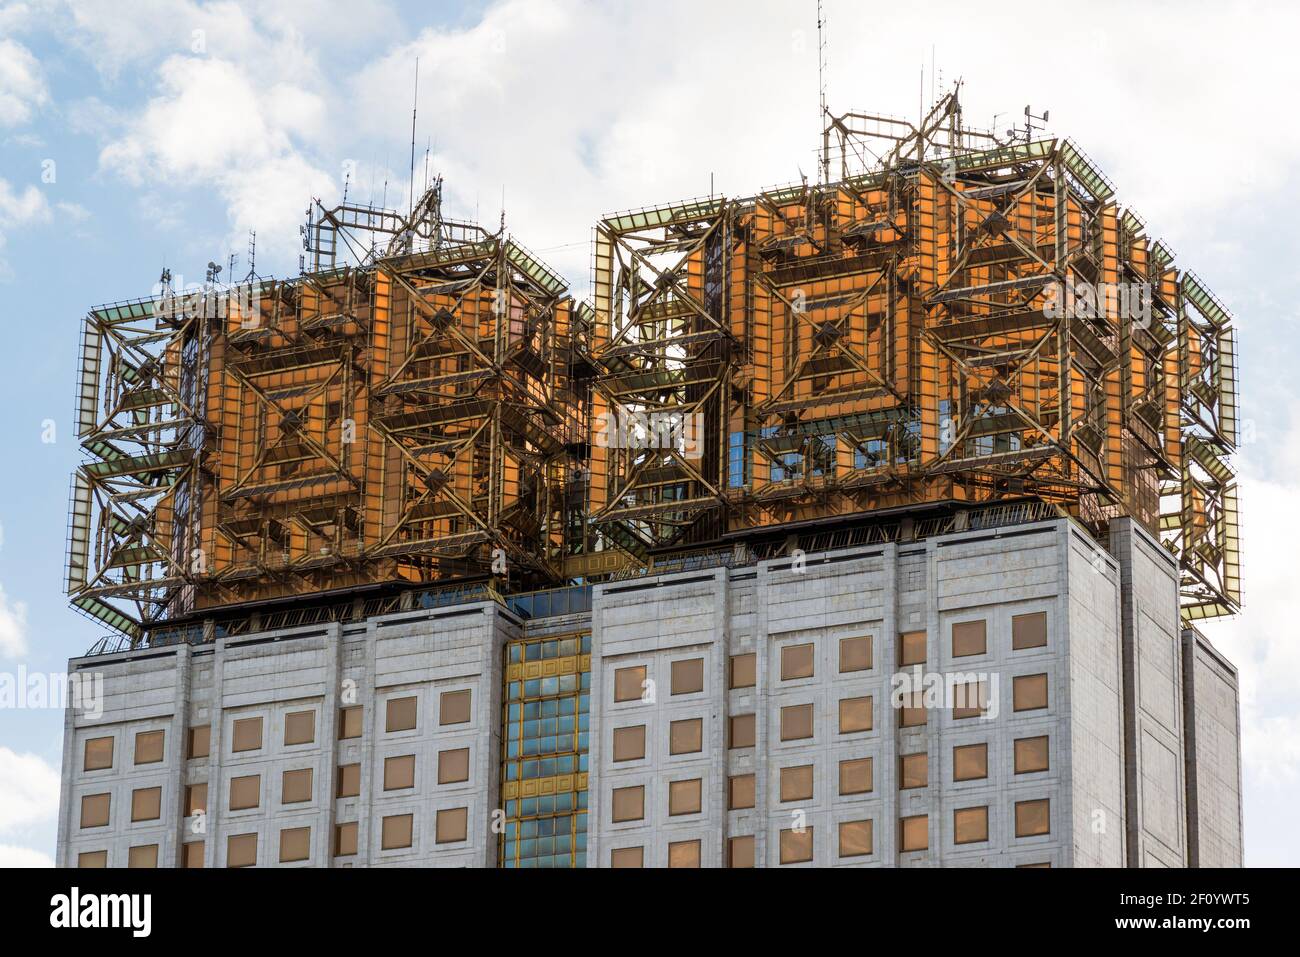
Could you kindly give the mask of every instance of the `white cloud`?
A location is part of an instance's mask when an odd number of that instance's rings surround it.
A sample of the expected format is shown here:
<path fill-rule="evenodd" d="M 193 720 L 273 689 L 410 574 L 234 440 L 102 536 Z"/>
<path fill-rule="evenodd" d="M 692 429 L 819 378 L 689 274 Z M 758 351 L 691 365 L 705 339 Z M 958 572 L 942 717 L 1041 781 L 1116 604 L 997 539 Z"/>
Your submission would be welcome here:
<path fill-rule="evenodd" d="M 26 632 L 27 616 L 27 606 L 25 602 L 15 601 L 11 603 L 3 587 L 0 585 L 0 658 L 19 658 L 27 652 Z"/>
<path fill-rule="evenodd" d="M 2 254 L 7 242 L 7 230 L 14 228 L 48 222 L 51 217 L 51 209 L 43 192 L 33 185 L 29 185 L 20 191 L 15 189 L 6 179 L 0 176 L 0 282 L 9 279 L 12 272 Z"/>
<path fill-rule="evenodd" d="M 49 854 L 30 848 L 0 843 L 0 868 L 54 868 L 54 860 Z"/>
<path fill-rule="evenodd" d="M 20 753 L 0 744 L 0 836 L 10 837 L 24 828 L 48 823 L 56 818 L 59 800 L 60 773 L 39 756 L 31 753 Z"/>
<path fill-rule="evenodd" d="M 16 126 L 29 122 L 36 110 L 48 103 L 49 95 L 38 60 L 26 47 L 11 38 L 0 37 L 0 126 Z"/>

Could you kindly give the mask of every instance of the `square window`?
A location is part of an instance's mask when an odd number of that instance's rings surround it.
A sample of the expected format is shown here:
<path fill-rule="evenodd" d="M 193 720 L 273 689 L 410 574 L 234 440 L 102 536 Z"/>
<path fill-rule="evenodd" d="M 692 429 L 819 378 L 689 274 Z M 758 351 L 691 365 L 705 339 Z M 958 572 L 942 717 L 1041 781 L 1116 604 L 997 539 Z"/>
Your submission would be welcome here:
<path fill-rule="evenodd" d="M 809 862 L 813 860 L 813 844 L 814 828 L 806 827 L 801 830 L 797 829 L 785 829 L 780 832 L 780 861 L 781 865 Z"/>
<path fill-rule="evenodd" d="M 728 866 L 732 868 L 753 868 L 755 864 L 755 846 L 754 835 L 731 837 L 728 842 Z"/>
<path fill-rule="evenodd" d="M 111 795 L 106 793 L 83 796 L 81 800 L 80 823 L 81 828 L 105 826 L 109 824 L 109 816 Z"/>
<path fill-rule="evenodd" d="M 981 806 L 954 810 L 954 844 L 961 844 L 983 842 L 988 840 L 988 806 Z"/>
<path fill-rule="evenodd" d="M 1048 677 L 1046 673 L 1033 675 L 1019 676 L 1013 678 L 1013 710 L 1017 712 L 1029 710 L 1045 709 L 1048 705 Z"/>
<path fill-rule="evenodd" d="M 927 715 L 924 703 L 924 692 L 919 691 L 902 694 L 898 710 L 899 716 L 899 728 L 925 726 L 927 722 Z"/>
<path fill-rule="evenodd" d="M 873 730 L 873 696 L 840 699 L 839 703 L 839 733 L 844 734 L 861 732 Z"/>
<path fill-rule="evenodd" d="M 987 682 L 980 680 L 955 684 L 952 688 L 952 716 L 954 720 L 959 720 L 981 716 L 986 713 L 988 701 Z"/>
<path fill-rule="evenodd" d="M 208 757 L 210 752 L 210 725 L 189 727 L 187 737 L 187 755 L 188 759 Z"/>
<path fill-rule="evenodd" d="M 1046 612 L 1037 612 L 1028 614 L 1013 616 L 1012 621 L 1012 650 L 1020 650 L 1032 648 L 1043 647 L 1047 645 L 1047 619 Z"/>
<path fill-rule="evenodd" d="M 615 670 L 614 681 L 614 702 L 620 702 L 638 700 L 642 699 L 646 678 L 646 666 L 629 666 Z"/>
<path fill-rule="evenodd" d="M 668 845 L 668 868 L 699 868 L 701 859 L 701 843 L 699 839 L 689 841 L 673 842 Z"/>
<path fill-rule="evenodd" d="M 698 718 L 674 721 L 670 723 L 670 754 L 696 753 L 702 751 L 702 719 Z"/>
<path fill-rule="evenodd" d="M 282 775 L 282 804 L 310 802 L 312 799 L 313 768 L 284 771 Z"/>
<path fill-rule="evenodd" d="M 985 743 L 955 746 L 953 750 L 953 781 L 962 781 L 984 779 L 988 777 L 988 749 Z"/>
<path fill-rule="evenodd" d="M 339 766 L 338 773 L 336 797 L 342 798 L 359 796 L 360 788 L 360 763 Z"/>
<path fill-rule="evenodd" d="M 233 722 L 232 745 L 232 752 L 242 752 L 256 750 L 262 748 L 262 720 L 260 716 L 247 718 L 237 719 Z"/>
<path fill-rule="evenodd" d="M 736 775 L 729 778 L 728 791 L 728 805 L 731 810 L 753 808 L 755 804 L 755 774 Z"/>
<path fill-rule="evenodd" d="M 411 730 L 417 728 L 418 708 L 418 700 L 416 696 L 408 696 L 399 698 L 389 698 L 386 703 L 386 721 L 385 728 L 386 732 L 397 732 Z"/>
<path fill-rule="evenodd" d="M 439 752 L 438 765 L 438 785 L 469 781 L 469 748 L 459 748 Z"/>
<path fill-rule="evenodd" d="M 1019 774 L 1045 771 L 1049 770 L 1048 736 L 1044 735 L 1014 740 L 1014 773 Z"/>
<path fill-rule="evenodd" d="M 230 782 L 229 799 L 229 810 L 233 811 L 259 807 L 260 801 L 260 774 L 247 776 L 233 777 Z"/>
<path fill-rule="evenodd" d="M 840 858 L 869 855 L 873 853 L 873 822 L 869 820 L 847 821 L 839 823 L 839 854 Z"/>
<path fill-rule="evenodd" d="M 314 742 L 315 720 L 315 712 L 311 710 L 286 714 L 285 720 L 284 743 L 287 746 Z"/>
<path fill-rule="evenodd" d="M 230 835 L 227 840 L 227 851 L 226 856 L 228 868 L 249 867 L 256 865 L 257 853 L 257 833 L 252 833 L 244 834 Z"/>
<path fill-rule="evenodd" d="M 83 852 L 78 855 L 78 868 L 107 868 L 107 850 L 97 851 Z"/>
<path fill-rule="evenodd" d="M 899 844 L 900 850 L 905 852 L 920 851 L 928 849 L 928 815 L 923 815 L 900 818 L 900 833 Z"/>
<path fill-rule="evenodd" d="M 149 844 L 149 845 L 135 846 L 129 848 L 128 857 L 128 868 L 158 868 L 158 844 Z"/>
<path fill-rule="evenodd" d="M 616 848 L 611 850 L 611 868 L 643 868 L 644 849 L 640 846 L 634 847 Z"/>
<path fill-rule="evenodd" d="M 782 741 L 807 739 L 813 737 L 814 731 L 813 704 L 787 706 L 781 709 L 780 716 Z"/>
<path fill-rule="evenodd" d="M 704 658 L 696 658 L 673 661 L 671 665 L 671 694 L 675 695 L 701 692 L 703 688 L 703 672 Z"/>
<path fill-rule="evenodd" d="M 199 812 L 206 812 L 208 787 L 206 782 L 187 786 L 185 794 L 185 815 L 189 816 Z"/>
<path fill-rule="evenodd" d="M 334 856 L 351 856 L 357 854 L 358 838 L 358 822 L 348 822 L 336 825 L 335 832 Z"/>
<path fill-rule="evenodd" d="M 109 736 L 87 739 L 84 744 L 83 765 L 83 771 L 89 771 L 112 768 L 113 763 L 114 737 Z"/>
<path fill-rule="evenodd" d="M 927 656 L 926 647 L 928 634 L 924 631 L 914 631 L 900 635 L 899 644 L 898 662 L 899 666 L 906 666 L 924 664 Z"/>
<path fill-rule="evenodd" d="M 840 640 L 840 654 L 839 669 L 841 673 L 850 673 L 872 669 L 872 636 L 866 636 L 862 637 L 848 638 Z"/>
<path fill-rule="evenodd" d="M 922 788 L 928 786 L 928 752 L 923 752 L 900 756 L 899 789 L 906 789 Z"/>
<path fill-rule="evenodd" d="M 1015 802 L 1015 831 L 1016 837 L 1026 837 L 1050 834 L 1050 826 L 1049 799 L 1044 799 Z"/>
<path fill-rule="evenodd" d="M 612 819 L 614 823 L 629 821 L 640 820 L 644 819 L 644 786 L 631 786 L 612 790 Z"/>
<path fill-rule="evenodd" d="M 472 693 L 471 689 L 445 692 L 440 695 L 440 725 L 451 725 L 467 723 L 471 722 L 471 713 Z"/>
<path fill-rule="evenodd" d="M 383 817 L 381 827 L 381 850 L 408 848 L 412 846 L 413 822 L 413 814 L 404 814 Z"/>
<path fill-rule="evenodd" d="M 729 747 L 733 749 L 753 747 L 755 743 L 755 714 L 733 715 L 729 721 Z"/>
<path fill-rule="evenodd" d="M 205 846 L 205 841 L 196 841 L 183 844 L 183 860 L 182 867 L 190 869 L 200 869 L 204 868 Z"/>
<path fill-rule="evenodd" d="M 162 787 L 152 787 L 132 790 L 132 809 L 131 818 L 132 822 L 155 820 L 160 819 L 161 799 Z"/>
<path fill-rule="evenodd" d="M 358 705 L 341 709 L 339 717 L 339 739 L 344 740 L 362 737 L 363 729 L 362 723 L 363 707 Z"/>
<path fill-rule="evenodd" d="M 782 768 L 780 772 L 780 799 L 781 803 L 813 799 L 814 786 L 812 765 L 799 766 Z"/>
<path fill-rule="evenodd" d="M 986 628 L 986 621 L 982 620 L 977 620 L 953 623 L 951 631 L 952 651 L 952 657 L 964 657 L 983 654 L 987 651 Z"/>
<path fill-rule="evenodd" d="M 283 828 L 280 833 L 279 861 L 283 863 L 309 860 L 311 827 Z"/>
<path fill-rule="evenodd" d="M 854 759 L 847 759 L 839 762 L 839 795 L 847 795 L 867 793 L 873 791 L 873 758 L 869 757 Z"/>
<path fill-rule="evenodd" d="M 162 762 L 164 758 L 164 744 L 165 732 L 160 730 L 137 733 L 135 737 L 135 752 L 134 763 L 138 765 Z"/>
<path fill-rule="evenodd" d="M 734 689 L 754 687 L 756 683 L 756 653 L 747 653 L 729 657 L 730 664 L 729 687 Z"/>
<path fill-rule="evenodd" d="M 674 781 L 669 783 L 669 816 L 699 813 L 701 809 L 702 789 L 702 779 L 690 779 L 682 781 Z"/>
<path fill-rule="evenodd" d="M 415 755 L 404 755 L 385 758 L 383 787 L 385 791 L 413 788 L 415 783 Z"/>
<path fill-rule="evenodd" d="M 618 762 L 641 759 L 645 758 L 645 725 L 620 727 L 613 730 L 613 761 Z"/>
<path fill-rule="evenodd" d="M 436 843 L 440 844 L 461 842 L 467 840 L 468 807 L 438 809 L 436 817 Z"/>
<path fill-rule="evenodd" d="M 812 677 L 814 673 L 814 644 L 810 643 L 802 644 L 787 644 L 781 648 L 781 680 L 791 680 Z"/>

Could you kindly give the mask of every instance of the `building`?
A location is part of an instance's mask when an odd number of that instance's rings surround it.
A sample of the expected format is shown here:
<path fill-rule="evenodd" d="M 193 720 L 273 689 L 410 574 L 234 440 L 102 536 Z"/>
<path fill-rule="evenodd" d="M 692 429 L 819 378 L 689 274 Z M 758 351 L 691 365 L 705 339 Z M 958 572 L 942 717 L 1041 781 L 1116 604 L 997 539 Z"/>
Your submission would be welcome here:
<path fill-rule="evenodd" d="M 1240 591 L 1235 492 L 1236 386 L 1232 317 L 1113 196 L 1113 188 L 1073 143 L 1025 134 L 1005 142 L 963 127 L 956 93 L 943 97 L 920 126 L 856 114 L 829 118 L 823 166 L 872 135 L 880 164 L 829 182 L 622 214 L 597 224 L 591 304 L 573 305 L 564 281 L 506 234 L 444 219 L 436 182 L 410 216 L 357 206 L 317 207 L 306 228 L 311 269 L 295 280 L 216 287 L 91 311 L 83 343 L 80 432 L 88 460 L 74 476 L 68 583 L 74 606 L 119 631 L 71 666 L 103 678 L 103 713 L 68 710 L 59 847 L 60 864 L 579 866 L 803 865 L 1154 866 L 1241 863 L 1240 774 L 1235 672 L 1190 623 L 1236 610 Z"/>

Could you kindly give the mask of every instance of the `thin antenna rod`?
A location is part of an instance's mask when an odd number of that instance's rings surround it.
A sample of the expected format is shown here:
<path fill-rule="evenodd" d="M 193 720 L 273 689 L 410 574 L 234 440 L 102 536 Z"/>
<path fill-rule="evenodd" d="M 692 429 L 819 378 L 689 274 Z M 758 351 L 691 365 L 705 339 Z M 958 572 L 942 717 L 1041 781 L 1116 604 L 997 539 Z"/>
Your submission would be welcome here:
<path fill-rule="evenodd" d="M 415 63 L 415 79 L 413 95 L 412 127 L 411 138 L 410 160 L 409 199 L 408 220 L 413 213 L 414 201 L 414 180 L 416 133 L 416 122 L 418 103 L 418 84 L 419 60 L 417 56 Z"/>
<path fill-rule="evenodd" d="M 819 115 L 819 124 L 823 129 L 823 147 L 820 163 L 819 180 L 824 185 L 829 179 L 829 169 L 828 141 L 826 131 L 828 113 L 826 99 L 825 70 L 825 49 L 826 43 L 823 32 L 825 25 L 822 0 L 818 0 L 817 7 L 818 55 Z"/>

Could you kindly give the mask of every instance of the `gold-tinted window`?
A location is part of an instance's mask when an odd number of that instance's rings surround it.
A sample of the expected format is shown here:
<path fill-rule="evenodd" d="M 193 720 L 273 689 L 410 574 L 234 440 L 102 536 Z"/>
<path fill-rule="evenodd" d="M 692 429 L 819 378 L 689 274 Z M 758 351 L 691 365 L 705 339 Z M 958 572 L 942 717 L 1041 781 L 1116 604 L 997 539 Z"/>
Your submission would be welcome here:
<path fill-rule="evenodd" d="M 383 786 L 385 791 L 412 788 L 415 783 L 415 755 L 403 755 L 385 758 Z"/>
<path fill-rule="evenodd" d="M 205 725 L 188 728 L 187 755 L 189 759 L 208 757 L 210 752 L 210 725 Z"/>
<path fill-rule="evenodd" d="M 1047 619 L 1046 612 L 1037 612 L 1028 614 L 1013 616 L 1012 621 L 1012 650 L 1019 650 L 1047 646 Z"/>
<path fill-rule="evenodd" d="M 363 707 L 359 705 L 342 708 L 339 716 L 338 735 L 340 740 L 352 739 L 361 737 L 363 732 Z"/>
<path fill-rule="evenodd" d="M 438 767 L 438 784 L 446 784 L 464 782 L 469 780 L 469 748 L 447 750 L 439 752 Z"/>
<path fill-rule="evenodd" d="M 288 713 L 285 718 L 284 745 L 296 745 L 314 742 L 315 720 L 315 711 L 307 711 Z"/>
<path fill-rule="evenodd" d="M 1020 801 L 1015 804 L 1015 831 L 1016 837 L 1025 837 L 1049 834 L 1050 828 L 1049 799 L 1039 799 L 1038 800 Z"/>
<path fill-rule="evenodd" d="M 282 803 L 286 804 L 307 802 L 312 800 L 313 768 L 284 771 L 282 777 Z"/>
<path fill-rule="evenodd" d="M 730 663 L 729 688 L 734 689 L 753 687 L 756 683 L 756 653 L 751 653 L 730 656 Z"/>
<path fill-rule="evenodd" d="M 386 718 L 385 731 L 390 732 L 396 732 L 410 730 L 417 728 L 418 710 L 418 701 L 416 696 L 405 697 L 388 699 L 386 703 Z"/>
<path fill-rule="evenodd" d="M 614 698 L 615 702 L 638 700 L 642 697 L 644 683 L 646 679 L 646 666 L 629 666 L 615 670 L 614 683 Z"/>
<path fill-rule="evenodd" d="M 839 733 L 844 734 L 869 731 L 873 728 L 873 696 L 865 696 L 839 700 Z"/>
<path fill-rule="evenodd" d="M 468 807 L 438 809 L 436 816 L 436 844 L 461 842 L 467 839 Z"/>
<path fill-rule="evenodd" d="M 982 842 L 988 840 L 988 806 L 980 806 L 954 810 L 954 843 L 959 844 Z"/>
<path fill-rule="evenodd" d="M 954 746 L 953 751 L 953 777 L 955 781 L 962 781 L 988 778 L 988 749 L 985 743 L 964 746 Z"/>
<path fill-rule="evenodd" d="M 640 725 L 616 728 L 613 733 L 613 761 L 618 762 L 645 758 L 645 725 Z"/>
<path fill-rule="evenodd" d="M 728 803 L 729 809 L 746 809 L 755 807 L 755 774 L 734 775 L 729 778 L 728 793 Z"/>
<path fill-rule="evenodd" d="M 814 673 L 814 644 L 811 643 L 784 645 L 781 650 L 781 680 L 788 680 L 812 677 Z"/>
<path fill-rule="evenodd" d="M 205 841 L 197 841 L 184 844 L 182 866 L 189 869 L 200 869 L 204 868 Z"/>
<path fill-rule="evenodd" d="M 107 868 L 107 850 L 100 850 L 98 851 L 83 852 L 78 855 L 78 868 Z"/>
<path fill-rule="evenodd" d="M 1045 673 L 1034 675 L 1018 676 L 1013 678 L 1013 710 L 1017 712 L 1029 710 L 1043 709 L 1048 706 L 1048 677 Z"/>
<path fill-rule="evenodd" d="M 262 748 L 262 720 L 260 716 L 247 718 L 237 719 L 233 722 L 232 745 L 232 752 L 242 752 L 256 750 Z"/>
<path fill-rule="evenodd" d="M 898 665 L 905 666 L 924 664 L 927 656 L 926 646 L 927 642 L 927 635 L 925 631 L 915 631 L 902 634 L 899 639 Z"/>
<path fill-rule="evenodd" d="M 81 828 L 105 826 L 109 823 L 110 801 L 111 797 L 109 793 L 84 795 L 81 800 L 80 823 Z"/>
<path fill-rule="evenodd" d="M 753 835 L 731 837 L 728 842 L 728 866 L 732 868 L 753 868 L 755 864 L 755 840 Z"/>
<path fill-rule="evenodd" d="M 841 673 L 848 673 L 872 669 L 872 636 L 866 636 L 862 637 L 847 638 L 840 640 L 840 652 L 839 669 Z"/>
<path fill-rule="evenodd" d="M 839 795 L 847 795 L 867 793 L 873 791 L 873 759 L 869 757 L 854 759 L 847 759 L 839 762 Z"/>
<path fill-rule="evenodd" d="M 350 856 L 357 854 L 358 834 L 358 822 L 348 822 L 336 825 L 335 830 L 334 856 Z"/>
<path fill-rule="evenodd" d="M 701 809 L 702 787 L 702 779 L 691 779 L 682 781 L 674 781 L 669 783 L 669 816 L 688 814 L 699 813 Z"/>
<path fill-rule="evenodd" d="M 839 854 L 840 858 L 869 855 L 873 853 L 873 821 L 869 820 L 847 821 L 839 823 Z"/>
<path fill-rule="evenodd" d="M 338 767 L 337 790 L 336 797 L 341 798 L 360 796 L 360 763 L 355 763 Z"/>
<path fill-rule="evenodd" d="M 310 827 L 282 828 L 279 837 L 279 861 L 283 863 L 307 860 L 310 856 Z"/>
<path fill-rule="evenodd" d="M 1035 862 L 1033 863 L 1029 863 L 1016 865 L 1018 869 L 1050 869 L 1052 866 L 1050 862 Z"/>
<path fill-rule="evenodd" d="M 951 631 L 952 657 L 963 657 L 983 654 L 987 651 L 986 628 L 986 623 L 983 619 L 953 623 Z"/>
<path fill-rule="evenodd" d="M 1049 769 L 1048 736 L 1044 735 L 1014 740 L 1014 772 L 1018 774 L 1045 771 Z"/>
<path fill-rule="evenodd" d="M 233 811 L 254 808 L 258 807 L 260 802 L 260 775 L 249 775 L 232 778 L 230 782 L 229 801 L 229 809 Z"/>
<path fill-rule="evenodd" d="M 783 707 L 780 713 L 781 731 L 781 740 L 799 740 L 813 737 L 814 729 L 813 704 L 808 704 Z"/>
<path fill-rule="evenodd" d="M 988 701 L 987 683 L 981 680 L 954 684 L 952 689 L 953 701 L 952 715 L 955 720 L 978 717 L 985 713 Z"/>
<path fill-rule="evenodd" d="M 255 866 L 257 857 L 257 833 L 248 833 L 246 834 L 230 835 L 227 840 L 227 868 L 233 868 Z"/>
<path fill-rule="evenodd" d="M 923 815 L 900 818 L 899 841 L 900 850 L 906 852 L 928 850 L 928 815 Z"/>
<path fill-rule="evenodd" d="M 612 821 L 617 822 L 640 820 L 644 818 L 644 786 L 631 786 L 612 790 Z"/>
<path fill-rule="evenodd" d="M 463 724 L 471 721 L 472 689 L 445 692 L 440 695 L 440 725 L 446 725 Z"/>
<path fill-rule="evenodd" d="M 780 801 L 783 802 L 810 800 L 813 798 L 814 785 L 812 765 L 799 766 L 782 768 L 780 772 Z"/>
<path fill-rule="evenodd" d="M 928 752 L 919 752 L 914 754 L 902 755 L 899 759 L 899 788 L 904 789 L 920 788 L 928 786 Z"/>
<path fill-rule="evenodd" d="M 699 839 L 690 841 L 672 842 L 668 845 L 668 868 L 699 868 L 701 864 L 701 843 Z"/>
<path fill-rule="evenodd" d="M 153 844 L 129 847 L 128 856 L 128 868 L 158 868 L 158 844 Z"/>
<path fill-rule="evenodd" d="M 113 763 L 114 737 L 109 736 L 87 739 L 84 744 L 83 765 L 83 771 L 89 771 L 112 768 Z"/>
<path fill-rule="evenodd" d="M 162 729 L 145 732 L 140 732 L 135 735 L 135 746 L 134 763 L 138 765 L 162 762 L 164 758 L 164 745 L 165 733 Z"/>
<path fill-rule="evenodd" d="M 914 727 L 926 725 L 927 721 L 926 709 L 924 703 L 924 693 L 919 691 L 902 694 L 899 709 L 899 727 Z"/>
<path fill-rule="evenodd" d="M 703 672 L 704 658 L 696 658 L 673 661 L 671 665 L 671 694 L 675 695 L 699 692 L 703 690 Z"/>
<path fill-rule="evenodd" d="M 611 868 L 643 868 L 644 849 L 640 846 L 631 847 L 617 848 L 611 850 Z"/>
<path fill-rule="evenodd" d="M 381 827 L 381 849 L 386 850 L 412 847 L 413 821 L 413 814 L 403 814 L 383 817 Z"/>
<path fill-rule="evenodd" d="M 206 812 L 208 787 L 206 782 L 187 786 L 185 794 L 185 814 L 188 816 L 201 811 Z"/>
<path fill-rule="evenodd" d="M 162 787 L 153 787 L 132 790 L 132 809 L 131 818 L 132 822 L 141 821 L 156 820 L 160 818 Z"/>
<path fill-rule="evenodd" d="M 795 829 L 782 830 L 780 834 L 780 861 L 782 865 L 813 861 L 814 831 L 813 827 L 806 827 L 801 830 Z"/>
<path fill-rule="evenodd" d="M 737 715 L 732 716 L 729 721 L 729 745 L 732 749 L 753 747 L 755 743 L 755 715 L 751 714 Z"/>
<path fill-rule="evenodd" d="M 670 754 L 696 753 L 702 751 L 702 718 L 677 720 L 670 723 Z"/>

